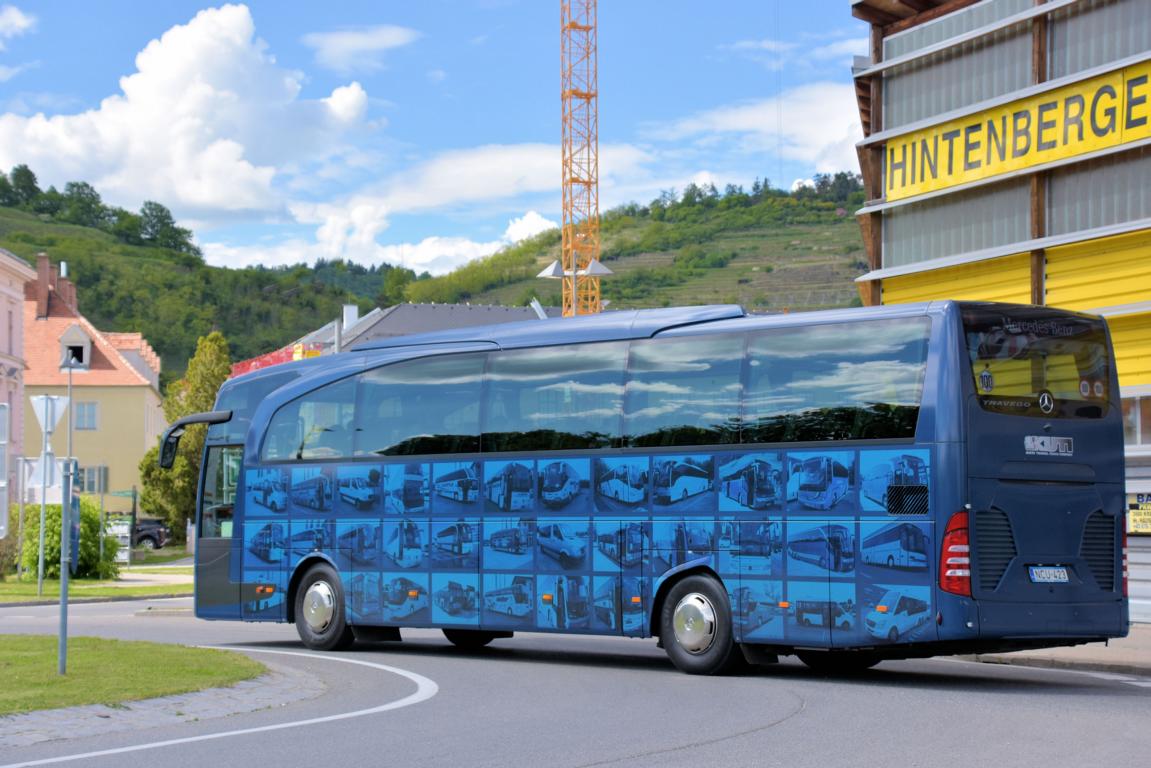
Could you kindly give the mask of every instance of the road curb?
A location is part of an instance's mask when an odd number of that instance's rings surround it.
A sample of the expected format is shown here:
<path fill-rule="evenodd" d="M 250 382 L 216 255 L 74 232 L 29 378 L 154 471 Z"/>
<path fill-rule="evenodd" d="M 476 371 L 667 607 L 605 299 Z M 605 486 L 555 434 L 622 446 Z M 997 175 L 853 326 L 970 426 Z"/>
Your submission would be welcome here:
<path fill-rule="evenodd" d="M 965 656 L 964 658 L 981 663 L 1004 665 L 1024 666 L 1037 668 L 1092 672 L 1102 672 L 1147 677 L 1151 677 L 1151 667 L 1145 665 L 1117 662 L 1083 661 L 1044 657 L 1017 657 L 995 654 Z"/>
<path fill-rule="evenodd" d="M 193 597 L 192 593 L 167 593 L 147 596 L 102 597 L 84 598 L 70 597 L 68 601 L 70 605 L 82 603 L 97 603 L 143 601 L 184 598 Z M 59 599 L 0 603 L 0 610 L 11 607 L 30 607 L 59 605 Z"/>

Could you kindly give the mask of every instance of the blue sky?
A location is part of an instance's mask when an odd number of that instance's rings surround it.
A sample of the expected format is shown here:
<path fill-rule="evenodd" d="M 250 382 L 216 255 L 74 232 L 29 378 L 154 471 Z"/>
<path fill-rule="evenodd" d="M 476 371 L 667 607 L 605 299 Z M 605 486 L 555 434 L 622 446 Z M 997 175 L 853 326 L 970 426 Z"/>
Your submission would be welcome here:
<path fill-rule="evenodd" d="M 195 235 L 210 264 L 275 266 L 342 257 L 366 264 L 385 262 L 440 273 L 560 221 L 560 0 L 436 0 L 314 3 L 301 0 L 254 0 L 246 5 L 111 0 L 66 3 L 0 0 L 0 170 L 25 162 L 38 174 L 42 188 L 80 179 L 94 184 L 108 203 L 136 210 L 146 198 L 164 202 Z M 847 0 L 779 4 L 774 0 L 602 0 L 599 4 L 599 114 L 601 209 L 629 201 L 646 203 L 666 189 L 700 181 L 749 185 L 758 176 L 785 188 L 818 172 L 857 170 L 853 145 L 861 136 L 850 76 L 851 56 L 865 52 L 867 28 L 852 18 Z"/>

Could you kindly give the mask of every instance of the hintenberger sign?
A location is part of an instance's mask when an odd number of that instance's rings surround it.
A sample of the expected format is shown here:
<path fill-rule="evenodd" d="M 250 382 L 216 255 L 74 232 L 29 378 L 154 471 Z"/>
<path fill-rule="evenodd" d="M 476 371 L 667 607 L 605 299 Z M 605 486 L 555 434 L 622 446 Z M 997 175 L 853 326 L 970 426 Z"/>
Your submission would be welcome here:
<path fill-rule="evenodd" d="M 1125 68 L 887 140 L 885 155 L 885 196 L 889 202 L 1151 137 L 1151 61 L 1145 61 Z"/>

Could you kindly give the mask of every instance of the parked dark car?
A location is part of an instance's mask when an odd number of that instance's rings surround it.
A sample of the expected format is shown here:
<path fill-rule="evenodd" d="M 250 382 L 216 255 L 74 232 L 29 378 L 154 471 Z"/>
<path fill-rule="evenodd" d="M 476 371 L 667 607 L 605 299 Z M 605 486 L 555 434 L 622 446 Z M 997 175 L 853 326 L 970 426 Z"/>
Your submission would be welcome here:
<path fill-rule="evenodd" d="M 142 547 L 146 549 L 158 549 L 164 547 L 171 537 L 171 532 L 168 526 L 161 520 L 148 518 L 138 518 L 133 534 L 132 541 L 132 547 Z"/>

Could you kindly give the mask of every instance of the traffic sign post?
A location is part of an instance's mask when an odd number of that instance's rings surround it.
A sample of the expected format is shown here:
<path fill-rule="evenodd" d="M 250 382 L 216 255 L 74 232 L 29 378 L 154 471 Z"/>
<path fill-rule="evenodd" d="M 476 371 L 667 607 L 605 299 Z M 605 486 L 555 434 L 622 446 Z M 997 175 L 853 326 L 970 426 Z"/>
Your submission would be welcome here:
<path fill-rule="evenodd" d="M 39 458 L 41 471 L 41 509 L 39 533 L 38 578 L 38 596 L 43 596 L 45 527 L 47 495 L 49 485 L 49 469 L 55 463 L 50 447 L 50 437 L 54 428 L 62 415 L 68 403 L 68 398 L 56 396 L 41 395 L 30 398 L 34 413 L 41 427 L 43 438 L 41 454 Z"/>
<path fill-rule="evenodd" d="M 60 609 L 59 620 L 58 661 L 58 674 L 62 675 L 66 674 L 67 658 L 67 629 L 69 577 L 74 571 L 73 562 L 79 560 L 78 537 L 78 528 L 74 531 L 74 527 L 79 523 L 79 512 L 78 497 L 73 497 L 73 482 L 76 474 L 77 460 L 68 457 L 65 461 L 64 482 L 61 512 Z"/>

